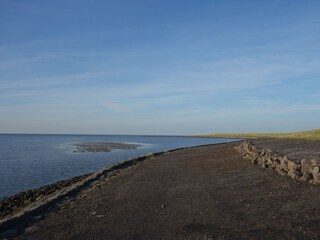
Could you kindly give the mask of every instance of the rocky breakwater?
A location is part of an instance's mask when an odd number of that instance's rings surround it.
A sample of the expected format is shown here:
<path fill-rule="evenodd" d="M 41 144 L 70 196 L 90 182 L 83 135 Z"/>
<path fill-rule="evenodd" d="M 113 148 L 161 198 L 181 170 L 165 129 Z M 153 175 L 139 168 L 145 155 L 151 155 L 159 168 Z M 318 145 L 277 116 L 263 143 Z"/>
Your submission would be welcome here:
<path fill-rule="evenodd" d="M 268 149 L 260 148 L 256 146 L 252 143 L 248 141 L 243 141 L 239 146 L 235 147 L 237 151 L 241 154 L 244 159 L 251 161 L 251 163 L 260 165 L 263 168 L 269 168 L 275 171 L 282 176 L 287 176 L 293 179 L 298 181 L 307 182 L 311 184 L 320 185 L 319 162 L 315 159 L 311 159 L 309 160 L 305 159 L 294 161 L 295 160 L 290 160 L 287 156 L 276 153 Z"/>

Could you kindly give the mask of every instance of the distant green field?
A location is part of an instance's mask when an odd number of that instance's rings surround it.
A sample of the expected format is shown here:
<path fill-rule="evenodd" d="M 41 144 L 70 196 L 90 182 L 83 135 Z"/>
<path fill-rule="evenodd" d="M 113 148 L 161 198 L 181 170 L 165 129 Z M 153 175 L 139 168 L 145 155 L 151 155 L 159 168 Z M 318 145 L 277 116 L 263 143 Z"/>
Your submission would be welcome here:
<path fill-rule="evenodd" d="M 320 140 L 320 129 L 316 129 L 314 130 L 297 132 L 277 133 L 244 133 L 224 134 L 215 134 L 203 135 L 206 137 L 216 137 L 245 138 L 260 138 L 264 137 L 281 138 L 299 139 L 316 140 Z"/>

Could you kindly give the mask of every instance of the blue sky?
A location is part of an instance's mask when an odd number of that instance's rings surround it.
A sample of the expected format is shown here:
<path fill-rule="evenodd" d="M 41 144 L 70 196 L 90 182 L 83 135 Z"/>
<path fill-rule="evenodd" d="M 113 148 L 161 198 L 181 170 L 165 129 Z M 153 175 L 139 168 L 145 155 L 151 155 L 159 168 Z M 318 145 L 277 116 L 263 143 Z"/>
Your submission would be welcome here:
<path fill-rule="evenodd" d="M 0 133 L 82 133 L 105 134 L 192 134 L 234 132 L 257 132 L 290 131 L 319 128 L 320 108 L 320 2 L 316 0 L 305 1 L 293 0 L 262 1 L 257 0 L 197 1 L 177 1 L 129 0 L 125 1 L 45 0 L 0 0 Z"/>

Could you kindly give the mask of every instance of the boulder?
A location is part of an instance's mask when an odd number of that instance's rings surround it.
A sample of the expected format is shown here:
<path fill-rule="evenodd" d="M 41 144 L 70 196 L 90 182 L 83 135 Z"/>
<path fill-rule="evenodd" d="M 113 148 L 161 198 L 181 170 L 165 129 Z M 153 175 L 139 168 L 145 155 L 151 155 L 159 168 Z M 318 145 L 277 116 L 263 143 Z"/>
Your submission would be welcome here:
<path fill-rule="evenodd" d="M 258 153 L 256 152 L 252 152 L 250 157 L 250 161 L 254 164 L 258 162 L 257 161 L 259 157 Z"/>
<path fill-rule="evenodd" d="M 319 174 L 319 167 L 314 167 L 312 170 L 312 176 L 314 180 L 316 180 Z"/>
<path fill-rule="evenodd" d="M 248 141 L 244 141 L 242 145 L 243 145 L 243 149 L 247 152 L 249 152 L 250 148 L 250 145 Z"/>
<path fill-rule="evenodd" d="M 267 163 L 269 167 L 273 169 L 274 170 L 275 170 L 277 166 L 276 161 L 275 163 L 272 159 L 268 159 Z"/>
<path fill-rule="evenodd" d="M 318 173 L 315 177 L 314 175 L 313 184 L 317 185 L 320 185 L 320 173 Z"/>
<path fill-rule="evenodd" d="M 308 160 L 304 159 L 302 159 L 300 163 L 301 163 L 301 170 L 302 174 L 306 174 L 310 175 L 312 170 L 310 164 L 310 162 Z"/>
<path fill-rule="evenodd" d="M 312 159 L 311 158 L 310 163 L 311 168 L 318 167 L 319 165 L 318 161 L 316 159 Z"/>
<path fill-rule="evenodd" d="M 252 157 L 251 159 L 251 163 L 254 164 L 256 164 L 258 159 L 258 157 Z"/>
<path fill-rule="evenodd" d="M 285 162 L 283 163 L 288 163 L 289 160 L 288 160 L 287 156 L 278 156 L 277 159 L 279 159 L 280 163 Z"/>
<path fill-rule="evenodd" d="M 263 168 L 267 168 L 268 166 L 268 161 L 269 159 L 264 157 L 263 158 L 259 158 L 258 161 L 258 162 Z"/>
<path fill-rule="evenodd" d="M 258 149 L 254 144 L 251 149 L 253 150 L 251 151 L 258 152 Z"/>
<path fill-rule="evenodd" d="M 293 179 L 294 180 L 299 180 L 301 175 L 299 172 L 291 168 L 288 173 L 287 175 Z"/>
<path fill-rule="evenodd" d="M 265 162 L 264 161 L 261 165 L 262 168 L 268 168 L 269 167 L 267 163 Z"/>
<path fill-rule="evenodd" d="M 261 149 L 260 153 L 260 157 L 261 157 L 265 156 L 266 152 L 264 149 Z"/>
<path fill-rule="evenodd" d="M 286 162 L 282 160 L 281 160 L 279 165 L 280 169 L 281 169 L 287 172 L 289 171 L 288 164 L 288 162 Z"/>
<path fill-rule="evenodd" d="M 247 160 L 251 160 L 251 156 L 249 154 L 245 153 L 244 155 L 243 153 L 243 158 Z"/>
<path fill-rule="evenodd" d="M 291 170 L 291 169 L 294 170 L 299 170 L 300 168 L 300 167 L 296 162 L 289 160 L 288 161 L 288 169 Z"/>
<path fill-rule="evenodd" d="M 264 153 L 264 158 L 269 159 L 273 158 L 272 157 L 272 152 L 268 150 L 267 150 L 265 154 Z"/>
<path fill-rule="evenodd" d="M 285 172 L 282 168 L 281 170 L 279 165 L 276 169 L 276 171 L 279 175 L 284 176 L 288 175 L 287 174 L 287 172 Z"/>
<path fill-rule="evenodd" d="M 303 182 L 307 182 L 312 178 L 310 174 L 304 173 L 303 174 L 300 178 L 299 180 Z"/>

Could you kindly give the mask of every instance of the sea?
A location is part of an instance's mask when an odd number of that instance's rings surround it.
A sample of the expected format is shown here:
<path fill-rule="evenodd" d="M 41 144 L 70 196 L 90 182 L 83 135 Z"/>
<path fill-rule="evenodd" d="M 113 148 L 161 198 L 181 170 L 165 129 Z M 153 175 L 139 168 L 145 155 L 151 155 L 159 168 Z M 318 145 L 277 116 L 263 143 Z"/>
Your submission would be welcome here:
<path fill-rule="evenodd" d="M 151 153 L 159 152 L 178 148 L 237 141 L 234 139 L 208 138 L 185 137 L 175 136 L 143 136 L 121 135 L 61 135 L 15 134 L 0 134 L 0 200 L 4 198 L 27 190 L 32 189 L 83 174 L 95 171 L 112 164 Z M 92 153 L 74 152 L 75 148 L 73 144 L 89 142 L 132 143 L 142 145 L 136 149 L 121 150 L 99 153 Z"/>

